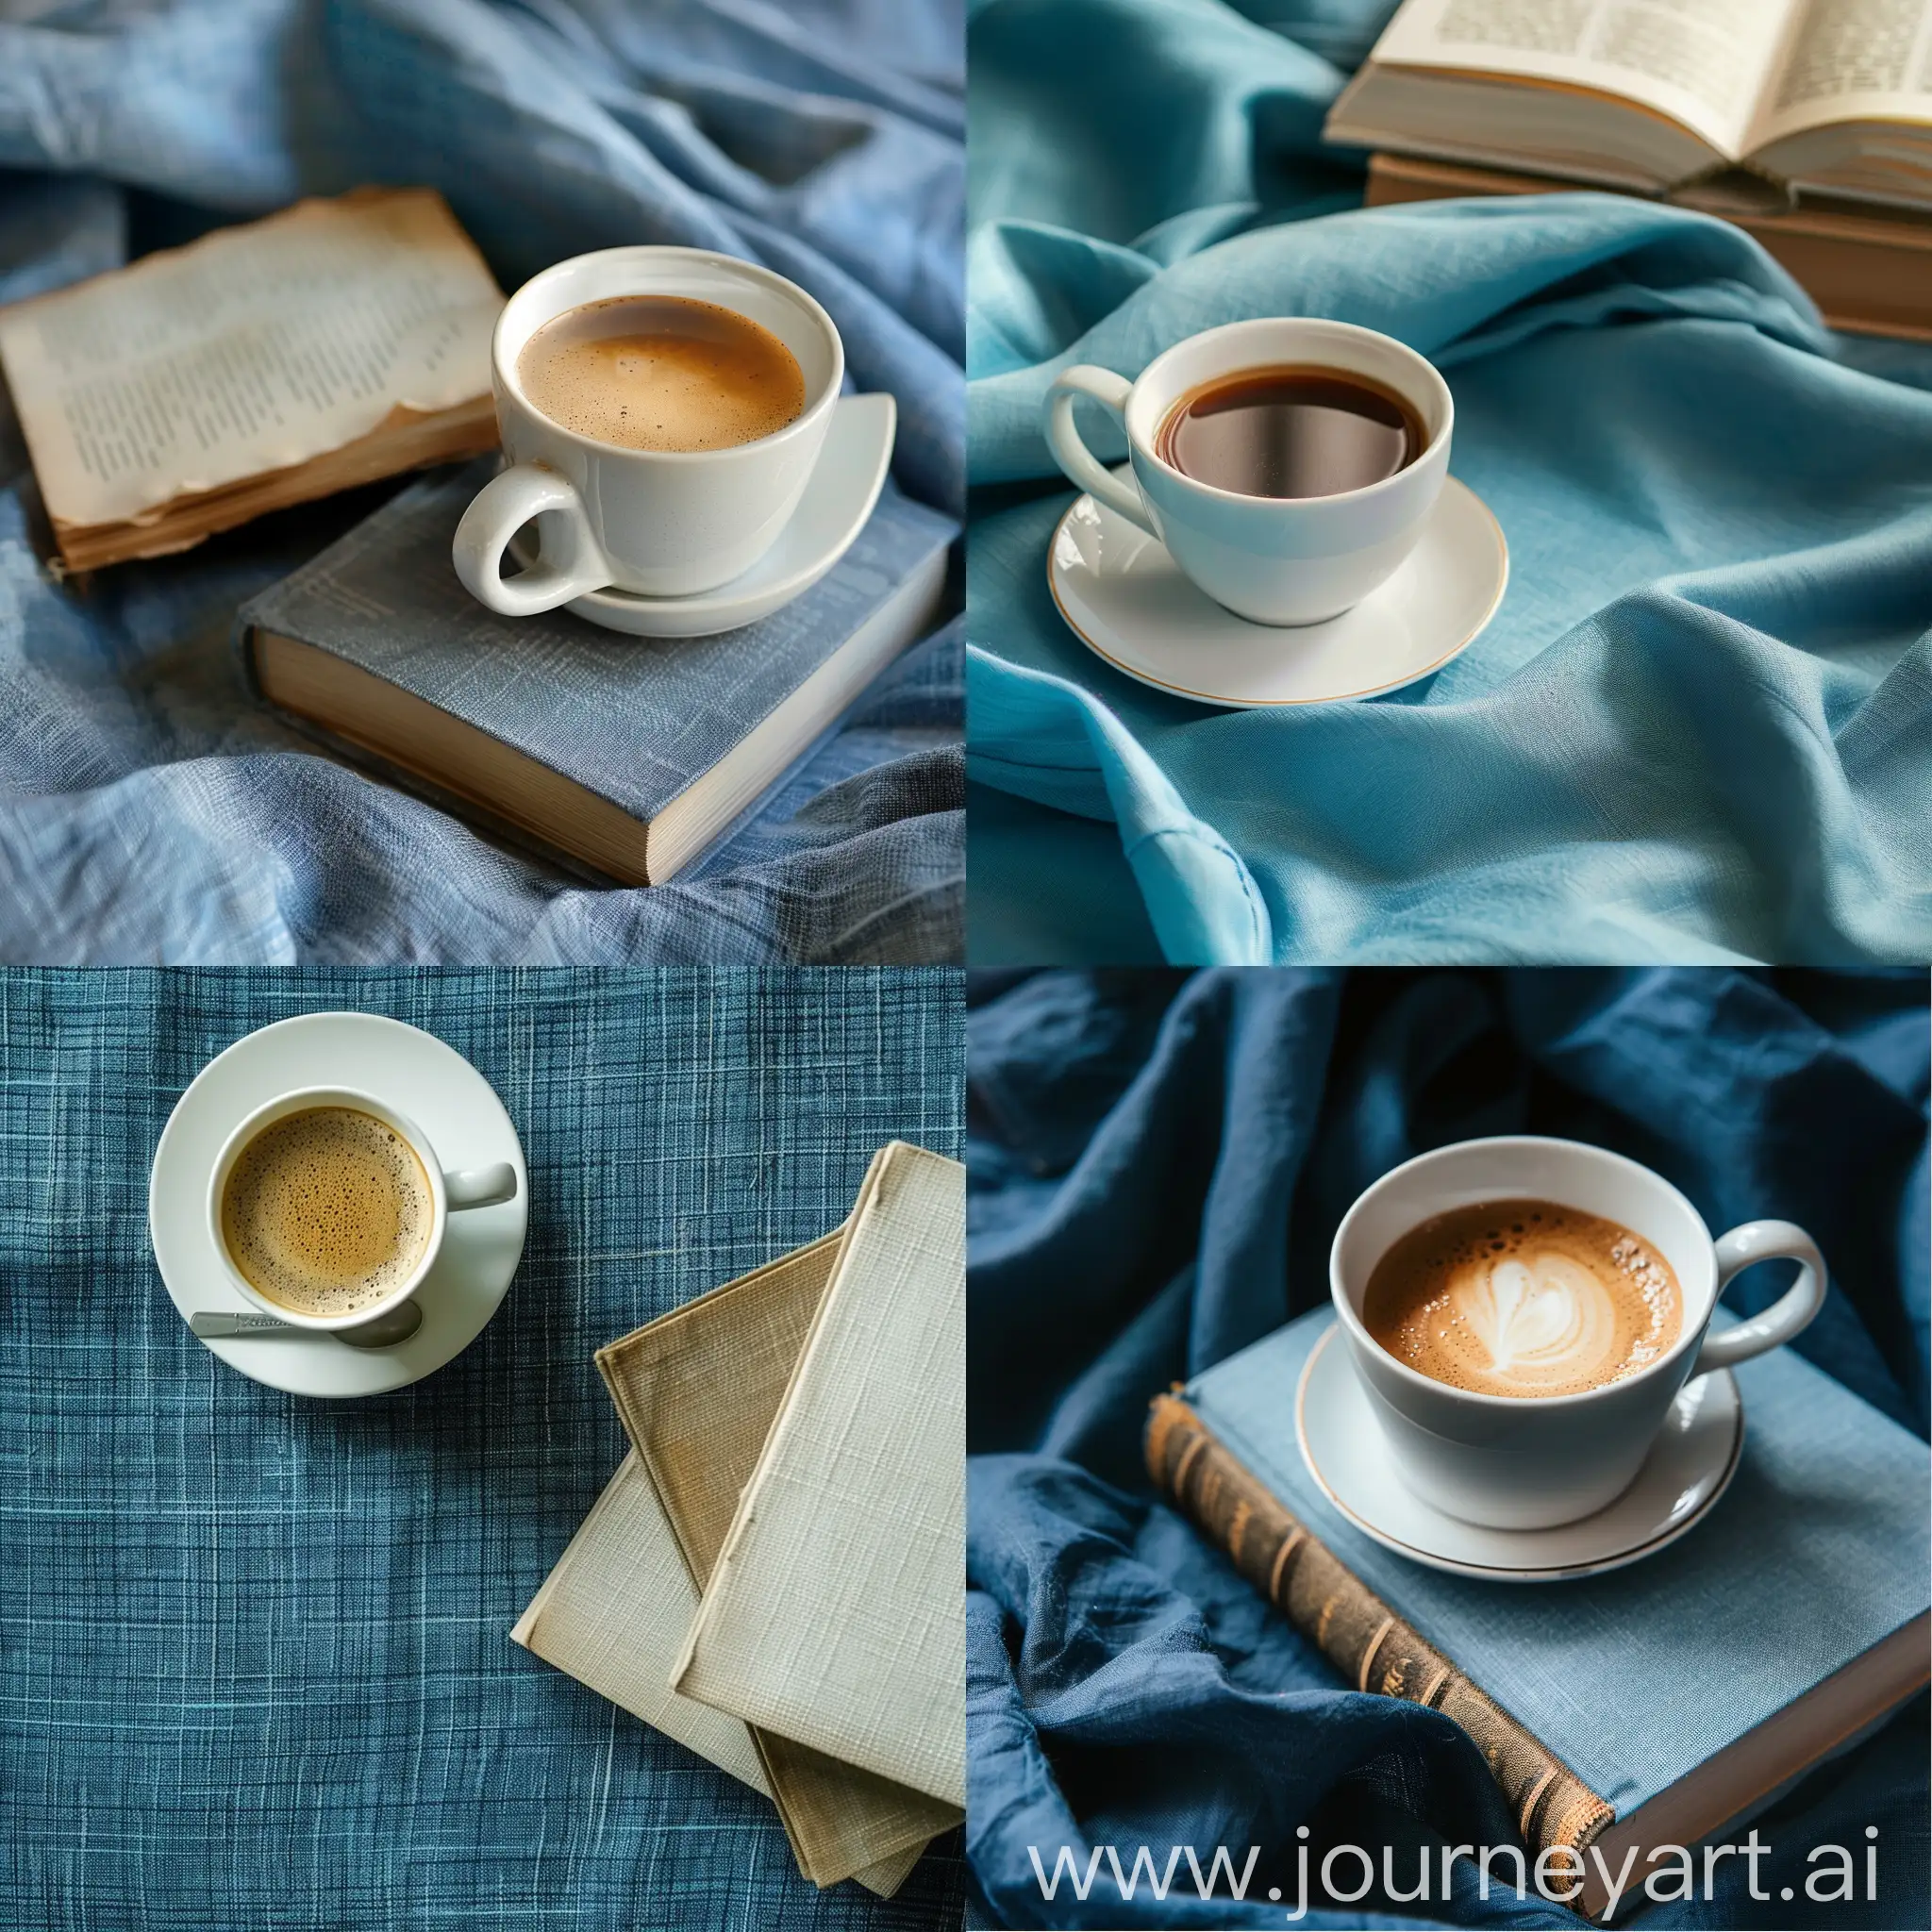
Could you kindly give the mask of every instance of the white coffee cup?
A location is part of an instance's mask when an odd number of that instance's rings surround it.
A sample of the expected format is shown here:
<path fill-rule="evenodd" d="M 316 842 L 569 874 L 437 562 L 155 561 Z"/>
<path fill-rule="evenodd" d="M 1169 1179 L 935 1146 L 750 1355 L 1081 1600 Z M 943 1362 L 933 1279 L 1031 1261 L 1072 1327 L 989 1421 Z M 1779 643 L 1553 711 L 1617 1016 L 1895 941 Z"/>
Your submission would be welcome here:
<path fill-rule="evenodd" d="M 765 554 L 791 519 L 820 455 L 844 375 L 842 342 L 829 315 L 805 290 L 765 268 L 707 250 L 639 244 L 567 258 L 531 278 L 505 306 L 492 335 L 491 368 L 499 430 L 508 463 L 471 502 L 452 546 L 458 576 L 476 599 L 506 616 L 533 614 L 609 587 L 649 597 L 673 597 L 708 591 L 744 573 Z M 529 339 L 541 326 L 591 301 L 647 294 L 683 297 L 723 306 L 769 330 L 792 353 L 804 375 L 806 404 L 799 417 L 769 437 L 715 450 L 675 452 L 625 449 L 580 435 L 540 412 L 523 392 L 516 363 Z M 513 577 L 502 575 L 503 552 L 518 528 L 540 518 L 541 560 Z"/>
<path fill-rule="evenodd" d="M 405 1114 L 375 1095 L 348 1089 L 317 1087 L 292 1091 L 255 1109 L 228 1135 L 212 1170 L 206 1202 L 210 1236 L 234 1289 L 256 1307 L 291 1325 L 323 1332 L 349 1328 L 368 1322 L 408 1301 L 427 1278 L 441 1250 L 449 1214 L 514 1199 L 519 1189 L 515 1168 L 504 1162 L 478 1169 L 445 1173 L 426 1137 Z M 291 1115 L 314 1108 L 350 1108 L 380 1120 L 410 1146 L 427 1180 L 432 1206 L 427 1241 L 415 1267 L 382 1301 L 337 1317 L 302 1311 L 260 1293 L 239 1271 L 228 1252 L 222 1226 L 222 1202 L 229 1177 L 241 1154 L 264 1129 Z"/>
<path fill-rule="evenodd" d="M 1578 1520 L 1608 1505 L 1633 1482 L 1680 1389 L 1694 1376 L 1738 1363 L 1792 1340 L 1819 1313 L 1827 1277 L 1819 1249 L 1802 1228 L 1784 1221 L 1749 1222 L 1715 1239 L 1682 1192 L 1635 1160 L 1583 1143 L 1536 1137 L 1503 1137 L 1460 1142 L 1416 1158 L 1391 1171 L 1361 1194 L 1339 1226 L 1330 1253 L 1331 1291 L 1343 1339 L 1405 1482 L 1424 1501 L 1459 1520 L 1493 1527 L 1535 1529 Z M 1491 1395 L 1454 1388 L 1406 1366 L 1374 1341 L 1360 1316 L 1370 1274 L 1393 1243 L 1422 1222 L 1452 1209 L 1504 1199 L 1542 1199 L 1614 1221 L 1657 1249 L 1674 1273 L 1682 1294 L 1682 1327 L 1674 1346 L 1644 1368 L 1579 1394 L 1522 1397 Z M 1787 1293 L 1760 1315 L 1710 1334 L 1710 1320 L 1724 1284 L 1746 1266 L 1778 1257 L 1801 1263 Z"/>
<path fill-rule="evenodd" d="M 1133 383 L 1097 365 L 1075 365 L 1055 378 L 1044 406 L 1042 428 L 1056 460 L 1074 485 L 1163 543 L 1182 572 L 1213 600 L 1252 622 L 1287 627 L 1325 621 L 1353 607 L 1391 575 L 1418 541 L 1447 475 L 1454 419 L 1453 398 L 1441 375 L 1424 358 L 1391 337 L 1358 325 L 1319 318 L 1261 318 L 1219 325 L 1185 340 L 1155 358 Z M 1395 475 L 1355 491 L 1311 498 L 1267 498 L 1225 491 L 1184 475 L 1156 454 L 1158 432 L 1173 405 L 1204 384 L 1249 370 L 1292 365 L 1324 367 L 1360 375 L 1400 394 L 1419 413 L 1426 441 L 1421 455 Z M 1091 455 L 1074 424 L 1077 396 L 1091 396 L 1122 419 L 1129 448 L 1132 480 L 1119 478 Z"/>

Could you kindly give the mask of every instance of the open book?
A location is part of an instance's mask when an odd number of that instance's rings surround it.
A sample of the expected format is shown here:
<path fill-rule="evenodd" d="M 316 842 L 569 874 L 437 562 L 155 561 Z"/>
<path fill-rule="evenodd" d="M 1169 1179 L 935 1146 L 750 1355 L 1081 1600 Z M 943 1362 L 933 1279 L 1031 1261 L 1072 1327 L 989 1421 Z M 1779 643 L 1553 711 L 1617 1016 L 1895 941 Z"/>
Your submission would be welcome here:
<path fill-rule="evenodd" d="M 1407 0 L 1328 118 L 1329 140 L 1452 159 L 1514 166 L 1640 192 L 1661 192 L 1739 165 L 1791 192 L 1850 197 L 1932 209 L 1932 0 Z"/>
<path fill-rule="evenodd" d="M 0 356 L 62 560 L 71 571 L 179 551 L 270 510 L 496 445 L 488 344 L 503 298 L 480 256 L 434 191 L 361 189 L 335 200 L 307 201 L 264 221 L 228 228 L 71 287 L 0 309 Z"/>

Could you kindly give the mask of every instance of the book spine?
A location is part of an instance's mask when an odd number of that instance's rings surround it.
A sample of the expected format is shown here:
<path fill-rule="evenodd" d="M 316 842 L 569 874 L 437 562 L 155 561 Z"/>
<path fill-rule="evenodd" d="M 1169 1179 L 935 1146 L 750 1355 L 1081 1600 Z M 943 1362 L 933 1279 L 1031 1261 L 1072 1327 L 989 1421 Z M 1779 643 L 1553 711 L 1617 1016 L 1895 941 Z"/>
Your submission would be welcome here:
<path fill-rule="evenodd" d="M 1508 1804 L 1532 1857 L 1550 1847 L 1566 1846 L 1580 1855 L 1615 1819 L 1611 1807 L 1531 1734 L 1371 1591 L 1228 1451 L 1185 1400 L 1166 1393 L 1154 1401 L 1143 1443 L 1148 1470 L 1158 1488 L 1230 1557 L 1239 1571 L 1356 1689 L 1415 1703 L 1451 1717 L 1475 1742 Z"/>

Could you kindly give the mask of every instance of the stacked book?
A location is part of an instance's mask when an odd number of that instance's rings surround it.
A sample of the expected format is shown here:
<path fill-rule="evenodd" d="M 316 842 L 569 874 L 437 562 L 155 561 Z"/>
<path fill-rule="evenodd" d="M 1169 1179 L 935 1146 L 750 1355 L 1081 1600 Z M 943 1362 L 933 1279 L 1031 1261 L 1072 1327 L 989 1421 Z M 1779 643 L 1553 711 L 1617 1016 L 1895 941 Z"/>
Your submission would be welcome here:
<path fill-rule="evenodd" d="M 874 1158 L 848 1221 L 820 1240 L 705 1294 L 600 1350 L 596 1359 L 631 1441 L 629 1452 L 511 1634 L 518 1642 L 771 1798 L 805 1875 L 822 1888 L 850 1878 L 888 1897 L 904 1882 L 929 1840 L 961 1822 L 964 1800 L 964 1171 L 958 1163 L 895 1141 Z"/>
<path fill-rule="evenodd" d="M 1932 0 L 1895 0 L 1873 9 L 1824 0 L 1679 0 L 1661 8 L 1623 0 L 1572 0 L 1547 8 L 1503 0 L 1405 0 L 1324 124 L 1328 142 L 1373 150 L 1367 205 L 1592 188 L 1651 197 L 1730 221 L 1752 235 L 1810 294 L 1836 328 L 1932 341 Z"/>

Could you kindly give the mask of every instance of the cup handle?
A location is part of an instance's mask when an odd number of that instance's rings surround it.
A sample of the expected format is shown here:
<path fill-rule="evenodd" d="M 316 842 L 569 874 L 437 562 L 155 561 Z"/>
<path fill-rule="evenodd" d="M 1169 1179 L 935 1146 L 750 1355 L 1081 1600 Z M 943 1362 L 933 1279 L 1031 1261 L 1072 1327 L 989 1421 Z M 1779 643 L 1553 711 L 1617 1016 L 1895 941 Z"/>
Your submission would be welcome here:
<path fill-rule="evenodd" d="M 1074 365 L 1056 377 L 1048 392 L 1042 413 L 1042 431 L 1056 461 L 1072 482 L 1146 533 L 1158 539 L 1137 486 L 1115 476 L 1088 449 L 1074 425 L 1074 400 L 1082 394 L 1099 402 L 1118 417 L 1123 417 L 1133 385 L 1114 372 L 1093 365 Z"/>
<path fill-rule="evenodd" d="M 592 532 L 582 502 L 575 487 L 562 475 L 535 464 L 517 464 L 501 472 L 488 483 L 466 508 L 453 541 L 453 559 L 458 575 L 469 592 L 489 608 L 508 616 L 536 615 L 610 584 L 613 575 Z M 543 558 L 510 579 L 502 575 L 502 557 L 510 539 L 524 524 L 540 515 L 547 517 Z"/>
<path fill-rule="evenodd" d="M 514 1168 L 507 1163 L 497 1163 L 485 1168 L 446 1174 L 443 1177 L 446 1205 L 451 1212 L 510 1201 L 518 1194 L 518 1179 Z"/>
<path fill-rule="evenodd" d="M 1725 1233 L 1716 1243 L 1719 1294 L 1733 1276 L 1754 1263 L 1770 1258 L 1792 1258 L 1800 1263 L 1797 1278 L 1781 1298 L 1763 1312 L 1720 1332 L 1707 1334 L 1692 1371 L 1693 1375 L 1731 1366 L 1791 1341 L 1814 1319 L 1824 1305 L 1827 1277 L 1825 1264 L 1817 1246 L 1804 1229 L 1788 1222 L 1770 1220 L 1745 1224 Z"/>

